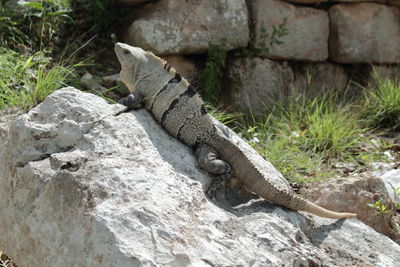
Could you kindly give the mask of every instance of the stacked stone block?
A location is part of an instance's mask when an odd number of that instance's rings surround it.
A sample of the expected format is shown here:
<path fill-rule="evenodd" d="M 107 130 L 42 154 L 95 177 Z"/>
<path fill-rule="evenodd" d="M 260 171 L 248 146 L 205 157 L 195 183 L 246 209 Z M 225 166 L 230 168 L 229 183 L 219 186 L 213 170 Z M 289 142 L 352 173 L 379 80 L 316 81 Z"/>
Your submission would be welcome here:
<path fill-rule="evenodd" d="M 286 21 L 286 26 L 288 30 L 289 34 L 281 38 L 282 44 L 271 47 L 268 54 L 261 55 L 270 58 L 289 60 L 322 61 L 328 59 L 328 47 L 329 25 L 328 13 L 326 11 L 305 7 L 297 7 L 284 1 L 276 0 L 256 0 L 251 2 L 254 26 L 254 42 L 256 46 L 261 42 L 262 28 L 269 30 L 272 25 L 279 25 Z"/>
<path fill-rule="evenodd" d="M 179 55 L 180 59 L 176 65 L 177 70 L 183 64 L 188 72 L 196 73 L 198 66 L 184 62 L 182 55 L 195 54 L 206 55 L 209 43 L 219 44 L 223 40 L 224 46 L 229 50 L 244 48 L 256 50 L 263 41 L 262 32 L 264 28 L 270 33 L 273 26 L 277 27 L 285 21 L 285 26 L 288 30 L 288 35 L 281 37 L 282 44 L 275 45 L 253 57 L 248 58 L 238 57 L 231 53 L 227 64 L 224 97 L 225 103 L 237 111 L 247 112 L 250 108 L 254 113 L 261 113 L 265 107 L 272 105 L 275 101 L 291 92 L 307 92 L 313 96 L 333 90 L 343 91 L 348 89 L 354 68 L 370 71 L 364 71 L 366 82 L 370 82 L 374 69 L 386 69 L 382 73 L 399 73 L 394 70 L 400 62 L 400 0 L 247 0 L 163 0 L 159 1 L 143 0 L 119 0 L 123 5 L 134 6 L 133 15 L 125 34 L 125 42 L 149 50 L 166 57 Z M 186 68 L 193 65 L 193 71 Z"/>
<path fill-rule="evenodd" d="M 217 43 L 222 40 L 226 40 L 225 44 L 228 49 L 234 49 L 240 47 L 246 47 L 249 41 L 248 14 L 246 4 L 244 0 L 211 0 L 193 1 L 171 0 L 163 0 L 151 5 L 143 7 L 138 13 L 137 17 L 129 27 L 126 38 L 127 42 L 154 52 L 159 55 L 182 54 L 195 54 L 206 53 L 210 42 Z"/>
<path fill-rule="evenodd" d="M 396 63 L 400 62 L 400 8 L 374 3 L 357 3 L 355 4 L 339 4 L 334 6 L 329 9 L 330 22 L 331 26 L 330 39 L 330 56 L 334 61 L 342 63 Z"/>

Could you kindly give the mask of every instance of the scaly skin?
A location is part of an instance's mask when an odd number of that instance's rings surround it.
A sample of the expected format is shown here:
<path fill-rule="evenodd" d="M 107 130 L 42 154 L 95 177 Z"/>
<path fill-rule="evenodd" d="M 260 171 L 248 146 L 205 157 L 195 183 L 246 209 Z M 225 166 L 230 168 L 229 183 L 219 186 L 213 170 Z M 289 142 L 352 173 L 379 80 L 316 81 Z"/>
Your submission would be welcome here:
<path fill-rule="evenodd" d="M 285 191 L 278 188 L 265 177 L 263 175 L 247 156 L 245 152 L 241 150 L 238 146 L 234 144 L 227 138 L 220 134 L 208 144 L 216 148 L 221 159 L 230 163 L 235 176 L 248 189 L 269 202 L 280 205 L 293 210 L 300 211 L 305 211 L 322 217 L 336 219 L 356 217 L 356 214 L 350 213 L 340 213 L 328 210 L 298 196 L 294 193 L 290 191 Z"/>
<path fill-rule="evenodd" d="M 128 97 L 122 100 L 122 103 L 132 108 L 144 103 L 146 107 L 169 133 L 191 147 L 195 147 L 199 144 L 207 144 L 215 149 L 220 159 L 230 164 L 234 176 L 251 191 L 268 201 L 297 211 L 305 211 L 323 217 L 337 219 L 356 217 L 354 213 L 340 213 L 328 210 L 298 196 L 293 192 L 280 189 L 268 180 L 251 161 L 243 150 L 232 141 L 218 126 L 213 123 L 213 118 L 204 110 L 201 98 L 193 91 L 188 82 L 164 61 L 149 52 L 124 44 L 116 43 L 115 50 L 122 67 L 121 74 L 121 79 L 133 93 Z"/>

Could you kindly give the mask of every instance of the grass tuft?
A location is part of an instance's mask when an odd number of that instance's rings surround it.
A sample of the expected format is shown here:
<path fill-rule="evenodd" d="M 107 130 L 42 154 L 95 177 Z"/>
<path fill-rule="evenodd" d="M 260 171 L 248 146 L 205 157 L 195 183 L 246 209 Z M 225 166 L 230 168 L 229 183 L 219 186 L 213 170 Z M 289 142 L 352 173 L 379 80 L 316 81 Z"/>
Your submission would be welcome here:
<path fill-rule="evenodd" d="M 394 81 L 390 79 L 386 79 L 379 77 L 376 78 L 377 85 L 377 89 L 364 88 L 364 102 L 362 106 L 362 113 L 361 118 L 364 122 L 364 124 L 374 129 L 383 128 L 392 131 L 400 130 L 400 81 Z"/>
<path fill-rule="evenodd" d="M 260 154 L 269 159 L 274 166 L 290 179 L 298 180 L 306 176 L 318 179 L 331 176 L 332 172 L 329 163 L 337 159 L 354 158 L 360 146 L 367 141 L 365 135 L 369 128 L 362 127 L 351 105 L 338 105 L 336 97 L 327 95 L 307 102 L 304 96 L 291 97 L 285 102 L 277 104 L 268 116 L 243 123 L 242 132 Z"/>
<path fill-rule="evenodd" d="M 216 106 L 215 107 L 212 103 L 206 102 L 205 103 L 205 107 L 210 115 L 211 115 L 215 118 L 222 123 L 231 127 L 232 128 L 234 128 L 243 118 L 242 114 L 229 112 L 223 109 L 222 105 Z"/>
<path fill-rule="evenodd" d="M 46 58 L 43 53 L 39 52 L 29 56 L 23 56 L 9 49 L 1 48 L 0 51 L 0 109 L 11 107 L 18 107 L 24 109 L 28 109 L 38 104 L 49 94 L 63 86 L 67 85 L 67 83 L 74 79 L 74 70 L 82 63 L 66 66 L 60 63 L 52 64 L 50 58 Z"/>

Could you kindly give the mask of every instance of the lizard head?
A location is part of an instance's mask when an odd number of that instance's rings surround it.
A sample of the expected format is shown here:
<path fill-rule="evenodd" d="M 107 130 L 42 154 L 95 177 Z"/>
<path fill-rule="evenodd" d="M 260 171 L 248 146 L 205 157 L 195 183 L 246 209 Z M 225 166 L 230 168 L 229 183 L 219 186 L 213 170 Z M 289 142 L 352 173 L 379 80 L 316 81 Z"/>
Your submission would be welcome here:
<path fill-rule="evenodd" d="M 135 90 L 136 85 L 136 81 L 140 78 L 140 66 L 144 62 L 146 62 L 146 55 L 145 57 L 146 52 L 138 47 L 133 47 L 123 43 L 115 43 L 115 52 L 119 61 L 121 65 L 121 70 L 120 75 L 121 79 L 131 91 Z"/>
<path fill-rule="evenodd" d="M 121 43 L 115 43 L 115 51 L 121 66 L 120 78 L 123 81 L 130 91 L 138 90 L 145 96 L 150 98 L 159 91 L 161 85 L 162 85 L 175 76 L 176 72 L 174 68 L 170 67 L 168 63 L 150 52 L 145 51 L 138 47 L 133 47 L 129 45 Z"/>

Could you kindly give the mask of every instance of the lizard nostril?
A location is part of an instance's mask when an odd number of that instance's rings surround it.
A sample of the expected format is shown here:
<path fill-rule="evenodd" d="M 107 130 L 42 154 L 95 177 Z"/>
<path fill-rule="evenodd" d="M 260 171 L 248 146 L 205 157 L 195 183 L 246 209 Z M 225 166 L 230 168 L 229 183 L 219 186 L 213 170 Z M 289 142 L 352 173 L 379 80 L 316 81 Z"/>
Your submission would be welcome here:
<path fill-rule="evenodd" d="M 124 54 L 130 54 L 130 51 L 127 49 L 125 49 L 123 50 Z"/>

